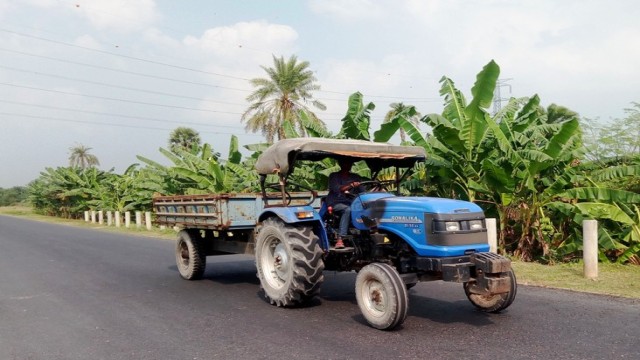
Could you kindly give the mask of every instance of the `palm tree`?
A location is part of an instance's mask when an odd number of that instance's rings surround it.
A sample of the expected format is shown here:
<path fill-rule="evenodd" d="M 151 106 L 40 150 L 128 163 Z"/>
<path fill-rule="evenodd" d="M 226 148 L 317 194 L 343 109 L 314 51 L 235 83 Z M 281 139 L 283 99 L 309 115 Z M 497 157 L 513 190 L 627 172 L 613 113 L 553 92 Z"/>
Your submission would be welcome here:
<path fill-rule="evenodd" d="M 391 103 L 390 105 L 391 109 L 387 113 L 382 123 L 386 123 L 392 120 L 398 114 L 410 107 L 401 103 Z M 420 120 L 422 116 L 418 111 L 408 119 L 414 126 L 418 127 Z M 406 133 L 403 128 L 399 128 L 401 141 L 403 144 L 406 140 Z"/>
<path fill-rule="evenodd" d="M 326 128 L 325 124 L 310 110 L 307 103 L 320 110 L 325 110 L 326 106 L 317 100 L 313 99 L 312 91 L 319 90 L 320 86 L 315 83 L 316 79 L 312 71 L 308 69 L 309 65 L 307 61 L 298 62 L 297 57 L 293 55 L 286 61 L 282 56 L 278 58 L 273 57 L 274 68 L 261 67 L 268 73 L 268 78 L 256 78 L 249 80 L 256 89 L 245 99 L 252 103 L 242 116 L 241 120 L 246 123 L 245 129 L 252 132 L 261 131 L 269 143 L 272 143 L 275 137 L 281 139 L 286 137 L 283 126 L 286 122 L 290 122 L 302 136 L 306 135 L 306 131 L 302 124 L 300 117 L 300 111 L 304 110 L 312 122 Z"/>
<path fill-rule="evenodd" d="M 201 141 L 199 134 L 196 130 L 186 127 L 178 127 L 171 132 L 168 143 L 169 144 L 169 148 L 172 152 L 176 152 L 177 149 L 179 149 L 190 152 L 193 150 L 199 151 L 200 147 Z"/>
<path fill-rule="evenodd" d="M 100 165 L 98 158 L 94 155 L 89 153 L 92 148 L 85 146 L 81 144 L 77 144 L 77 145 L 68 149 L 70 150 L 69 163 L 70 167 L 75 167 L 83 169 L 89 168 L 95 166 Z"/>

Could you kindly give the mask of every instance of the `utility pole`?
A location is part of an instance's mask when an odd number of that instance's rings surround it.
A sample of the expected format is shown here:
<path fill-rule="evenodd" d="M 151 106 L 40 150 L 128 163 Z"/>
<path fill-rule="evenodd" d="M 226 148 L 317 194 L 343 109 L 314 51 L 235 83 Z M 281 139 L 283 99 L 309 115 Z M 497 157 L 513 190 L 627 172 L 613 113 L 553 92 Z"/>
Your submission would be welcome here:
<path fill-rule="evenodd" d="M 501 109 L 501 102 L 504 100 L 509 100 L 506 98 L 502 98 L 501 95 L 501 88 L 504 87 L 508 87 L 509 91 L 509 96 L 511 93 L 511 85 L 506 82 L 513 80 L 512 78 L 508 78 L 506 79 L 498 79 L 496 83 L 496 87 L 494 91 L 493 104 L 493 115 L 497 114 Z"/>

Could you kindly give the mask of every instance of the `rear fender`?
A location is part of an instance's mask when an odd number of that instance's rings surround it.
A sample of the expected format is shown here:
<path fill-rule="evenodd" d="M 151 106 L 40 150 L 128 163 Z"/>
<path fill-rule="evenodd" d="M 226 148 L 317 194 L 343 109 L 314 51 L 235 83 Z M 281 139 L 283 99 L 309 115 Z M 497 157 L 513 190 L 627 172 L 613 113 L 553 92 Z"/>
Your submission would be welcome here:
<path fill-rule="evenodd" d="M 259 216 L 258 221 L 261 222 L 272 217 L 277 217 L 283 221 L 284 223 L 294 225 L 299 224 L 313 227 L 315 233 L 320 239 L 320 245 L 323 250 L 329 250 L 329 243 L 327 233 L 320 216 L 311 206 L 296 206 L 294 207 L 274 207 L 265 209 Z M 299 218 L 299 215 L 304 213 L 313 215 L 310 217 Z"/>

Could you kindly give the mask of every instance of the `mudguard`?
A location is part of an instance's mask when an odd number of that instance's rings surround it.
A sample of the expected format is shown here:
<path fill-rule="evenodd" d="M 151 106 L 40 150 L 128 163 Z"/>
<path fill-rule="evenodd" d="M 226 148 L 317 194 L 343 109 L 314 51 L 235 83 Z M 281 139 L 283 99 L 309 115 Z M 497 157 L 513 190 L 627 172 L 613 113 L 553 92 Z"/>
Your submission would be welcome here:
<path fill-rule="evenodd" d="M 294 207 L 273 207 L 264 209 L 257 220 L 261 222 L 271 217 L 277 217 L 287 224 L 300 224 L 304 223 L 306 224 L 311 223 L 314 229 L 314 233 L 320 238 L 320 245 L 323 250 L 329 250 L 329 244 L 328 237 L 320 216 L 316 210 L 311 206 L 296 206 Z M 297 214 L 305 214 L 305 218 L 299 218 Z"/>

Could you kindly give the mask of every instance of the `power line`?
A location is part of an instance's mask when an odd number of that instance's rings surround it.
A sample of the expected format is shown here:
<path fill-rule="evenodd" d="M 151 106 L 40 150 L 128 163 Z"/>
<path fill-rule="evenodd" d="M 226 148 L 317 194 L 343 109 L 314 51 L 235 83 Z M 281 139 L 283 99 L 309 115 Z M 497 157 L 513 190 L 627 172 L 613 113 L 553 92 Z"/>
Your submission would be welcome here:
<path fill-rule="evenodd" d="M 193 125 L 204 126 L 211 126 L 229 128 L 237 129 L 241 129 L 241 127 L 225 125 L 200 123 L 192 122 L 178 121 L 145 117 L 111 113 L 69 108 L 46 105 L 38 104 L 34 104 L 0 99 L 0 102 L 24 106 L 67 111 L 74 112 L 96 115 L 103 115 L 123 118 L 143 120 L 155 122 L 172 123 Z"/>
<path fill-rule="evenodd" d="M 139 76 L 144 77 L 181 83 L 195 85 L 210 87 L 221 89 L 246 92 L 250 92 L 253 90 L 245 89 L 241 89 L 221 86 L 204 83 L 185 80 L 165 77 L 154 75 L 136 72 L 113 68 L 85 63 L 64 59 L 35 54 L 3 48 L 0 48 L 0 51 L 9 52 L 33 57 L 62 62 L 89 67 L 99 69 Z"/>
<path fill-rule="evenodd" d="M 101 82 L 87 80 L 74 78 L 58 75 L 46 73 L 39 72 L 31 70 L 19 69 L 11 67 L 0 65 L 0 68 L 8 69 L 8 70 L 26 73 L 36 74 L 37 75 L 50 77 L 85 83 L 102 86 L 146 93 L 173 97 L 207 102 L 240 106 L 246 106 L 246 104 L 242 104 L 229 102 L 219 101 L 188 96 L 172 94 L 163 92 L 135 88 L 124 86 L 109 84 Z"/>
<path fill-rule="evenodd" d="M 250 79 L 236 76 L 217 73 L 191 68 L 177 65 L 169 64 L 153 60 L 140 58 L 132 56 L 91 48 L 56 40 L 49 39 L 6 29 L 0 28 L 0 31 L 9 33 L 21 36 L 40 40 L 66 46 L 78 48 L 94 52 L 135 60 L 178 69 L 211 75 L 241 80 L 250 81 Z M 437 98 L 423 98 L 419 97 L 415 98 L 408 98 L 395 96 L 379 95 L 366 95 L 372 97 L 384 98 L 402 100 L 422 101 L 427 102 L 440 100 Z M 340 94 L 351 95 L 350 93 L 327 90 L 317 90 L 318 92 L 322 92 Z"/>
<path fill-rule="evenodd" d="M 28 56 L 89 67 L 150 78 L 195 85 L 211 87 L 221 89 L 245 92 L 250 92 L 254 90 L 251 90 L 234 88 L 215 85 L 178 79 L 170 78 L 130 71 L 90 64 L 57 58 L 8 49 L 0 48 L 0 51 L 3 51 Z M 45 76 L 57 77 L 69 80 L 89 83 L 106 86 L 124 88 L 122 89 L 148 92 L 171 96 L 181 97 L 200 100 L 235 105 L 247 105 L 242 104 L 218 101 L 214 100 L 207 100 L 170 94 L 130 88 L 107 84 L 99 82 L 93 82 L 86 80 L 75 79 L 58 75 L 37 72 L 29 70 L 19 69 L 4 66 L 0 66 L 10 70 L 25 72 L 29 72 Z M 410 102 L 432 102 L 439 100 L 436 98 L 412 98 L 390 97 L 388 98 L 414 100 Z M 347 99 L 323 98 L 316 98 L 316 100 L 345 102 Z M 353 93 L 318 90 L 318 92 L 350 95 Z M 379 97 L 384 98 L 387 96 L 377 95 L 369 95 L 363 94 L 363 96 L 370 97 Z M 340 115 L 338 114 L 330 114 L 333 115 Z"/>
<path fill-rule="evenodd" d="M 363 96 L 370 97 L 376 97 L 392 99 L 403 100 L 418 100 L 430 102 L 431 101 L 438 101 L 441 99 L 437 98 L 413 97 L 401 97 L 397 96 L 377 95 L 371 95 L 363 93 Z M 335 91 L 321 90 L 317 90 L 317 92 L 331 93 L 336 94 L 351 95 L 354 93 L 342 92 Z"/>
<path fill-rule="evenodd" d="M 5 83 L 0 82 L 0 85 L 15 87 L 47 92 L 59 93 L 69 95 L 84 97 L 104 99 L 114 101 L 119 101 L 138 104 L 174 108 L 198 111 L 210 112 L 237 115 L 242 115 L 242 113 L 228 112 L 218 111 L 206 109 L 200 109 L 152 103 L 142 102 L 130 100 L 97 96 L 92 95 L 80 94 L 56 90 L 46 89 L 20 85 Z M 20 105 L 24 105 L 47 108 L 51 108 L 63 110 L 82 112 L 132 118 L 160 121 L 162 120 L 157 119 L 126 115 L 94 112 L 90 111 L 56 107 L 45 105 L 23 103 L 5 100 L 0 100 L 0 102 L 11 103 Z M 325 119 L 322 121 L 341 121 L 341 119 Z M 203 124 L 197 123 L 199 125 Z"/>
<path fill-rule="evenodd" d="M 404 74 L 396 72 L 369 71 L 359 70 L 357 71 L 361 73 L 367 73 L 415 79 L 417 78 L 421 79 L 438 81 L 440 77 L 417 76 L 414 74 Z M 248 50 L 261 53 L 274 55 L 272 51 L 251 47 L 245 44 L 228 42 L 223 39 L 220 39 L 219 33 L 215 40 L 216 42 L 228 45 L 235 49 L 239 49 L 243 51 Z M 138 19 L 124 19 L 121 14 L 114 14 L 96 7 L 92 3 L 89 7 L 85 5 L 82 6 L 85 12 L 92 13 L 100 13 L 132 23 L 138 24 Z M 155 28 L 169 30 L 169 32 L 176 34 L 185 34 L 186 32 L 176 28 L 158 25 L 156 23 Z M 26 28 L 56 35 L 61 34 L 36 28 L 22 24 L 21 26 Z M 112 43 L 101 42 L 100 43 L 121 48 L 132 48 Z M 80 6 L 77 2 L 74 4 L 70 4 L 61 0 L 57 0 L 57 1 L 66 5 L 71 5 L 75 8 L 80 8 Z M 181 60 L 185 60 L 187 59 L 162 55 L 160 56 Z M 337 94 L 341 92 L 333 92 Z M 372 97 L 376 97 L 375 95 L 371 95 Z M 382 97 L 389 97 L 387 96 L 379 96 Z"/>
<path fill-rule="evenodd" d="M 241 80 L 249 81 L 251 79 L 236 76 L 217 73 L 176 65 L 161 62 L 153 60 L 145 59 L 127 55 L 115 53 L 103 50 L 95 49 L 78 45 L 55 40 L 45 38 L 0 28 L 0 31 L 16 35 L 39 40 L 53 43 L 70 47 L 79 48 L 85 50 L 109 55 L 153 64 L 199 73 Z"/>
<path fill-rule="evenodd" d="M 268 54 L 272 54 L 271 51 L 259 49 L 247 46 L 243 44 L 233 43 L 218 39 L 215 41 L 222 43 L 244 50 L 251 50 L 257 52 Z M 96 13 L 96 12 L 108 15 L 109 16 L 123 20 L 122 14 L 113 14 L 113 13 L 98 9 L 99 10 L 83 10 L 90 13 L 92 12 Z M 154 25 L 157 29 L 164 29 L 168 30 L 173 33 L 178 34 L 183 34 L 184 32 L 178 29 L 170 27 Z M 123 19 L 128 22 L 138 24 L 138 19 L 130 19 Z M 82 5 L 84 9 L 91 9 L 92 6 L 87 7 L 86 5 Z M 75 4 L 74 7 L 76 8 L 80 8 L 80 4 Z M 62 0 L 57 0 L 60 2 Z"/>
<path fill-rule="evenodd" d="M 117 124 L 101 122 L 89 122 L 78 120 L 69 119 L 52 117 L 13 113 L 4 112 L 0 112 L 0 115 L 20 117 L 30 118 L 35 119 L 43 119 L 45 120 L 56 121 L 78 123 L 86 125 L 99 125 L 116 127 L 127 128 L 143 129 L 148 130 L 153 130 L 170 131 L 173 129 L 159 128 L 155 127 L 141 126 L 121 124 Z M 224 132 L 210 131 L 206 130 L 204 131 L 198 131 L 200 132 L 216 134 L 222 134 L 244 136 L 261 136 L 263 135 L 249 134 L 241 134 L 229 132 Z"/>
<path fill-rule="evenodd" d="M 242 113 L 219 111 L 207 109 L 200 109 L 180 106 L 163 104 L 151 103 L 131 100 L 91 95 L 74 93 L 57 90 L 46 89 L 28 86 L 19 85 L 0 82 L 0 85 L 2 85 L 33 90 L 56 93 L 75 96 L 93 98 L 137 104 L 170 108 L 188 110 L 206 112 L 237 115 L 242 115 Z"/>

